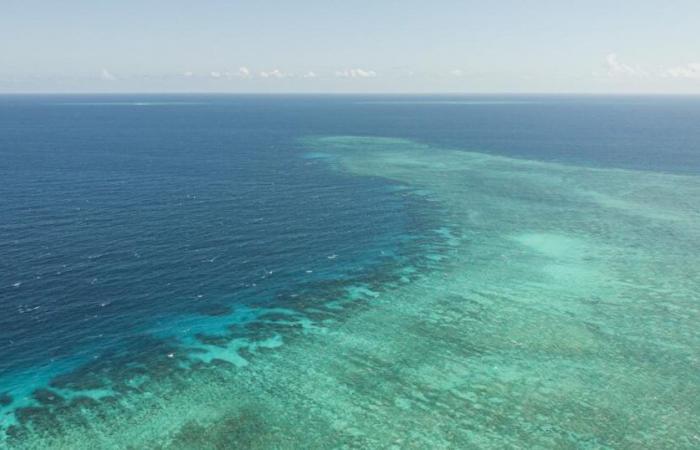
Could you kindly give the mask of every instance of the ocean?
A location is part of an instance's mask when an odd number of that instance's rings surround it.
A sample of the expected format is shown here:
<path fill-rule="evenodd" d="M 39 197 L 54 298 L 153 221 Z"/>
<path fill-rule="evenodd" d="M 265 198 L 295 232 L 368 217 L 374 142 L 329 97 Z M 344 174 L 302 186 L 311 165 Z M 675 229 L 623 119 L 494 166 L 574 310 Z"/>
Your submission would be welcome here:
<path fill-rule="evenodd" d="M 667 96 L 135 95 L 21 95 L 0 97 L 0 448 L 553 448 L 697 448 L 700 444 L 700 122 L 700 97 Z"/>

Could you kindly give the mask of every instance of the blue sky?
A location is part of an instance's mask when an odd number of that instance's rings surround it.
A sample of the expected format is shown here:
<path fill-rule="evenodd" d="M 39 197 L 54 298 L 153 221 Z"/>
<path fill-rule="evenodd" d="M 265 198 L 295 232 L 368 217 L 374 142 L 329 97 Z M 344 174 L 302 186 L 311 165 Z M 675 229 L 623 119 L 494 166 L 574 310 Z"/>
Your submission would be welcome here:
<path fill-rule="evenodd" d="M 700 93 L 700 1 L 598 0 L 542 0 L 326 1 L 123 0 L 119 1 L 79 0 L 2 0 L 0 7 L 0 92 L 463 92 Z"/>

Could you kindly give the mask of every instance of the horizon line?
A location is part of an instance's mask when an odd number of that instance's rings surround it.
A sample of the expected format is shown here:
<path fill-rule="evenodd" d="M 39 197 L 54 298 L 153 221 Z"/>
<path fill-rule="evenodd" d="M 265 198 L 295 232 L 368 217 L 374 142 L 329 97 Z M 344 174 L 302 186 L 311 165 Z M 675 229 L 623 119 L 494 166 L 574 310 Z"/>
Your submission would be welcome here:
<path fill-rule="evenodd" d="M 608 92 L 604 91 L 598 92 L 569 92 L 527 91 L 517 92 L 513 91 L 495 92 L 448 92 L 444 91 L 428 92 L 338 92 L 321 91 L 317 92 L 241 92 L 219 91 L 126 91 L 122 92 L 98 91 L 34 91 L 4 92 L 0 91 L 0 96 L 65 95 L 180 95 L 263 96 L 387 96 L 529 96 L 535 95 L 546 96 L 700 96 L 700 92 Z"/>

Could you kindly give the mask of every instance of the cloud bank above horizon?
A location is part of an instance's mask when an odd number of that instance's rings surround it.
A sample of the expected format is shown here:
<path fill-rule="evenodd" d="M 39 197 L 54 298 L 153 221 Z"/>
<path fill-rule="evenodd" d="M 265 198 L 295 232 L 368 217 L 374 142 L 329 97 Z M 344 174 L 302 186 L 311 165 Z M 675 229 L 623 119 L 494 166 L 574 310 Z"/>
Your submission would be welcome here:
<path fill-rule="evenodd" d="M 377 2 L 362 0 L 348 4 L 309 0 L 295 4 L 273 0 L 264 5 L 247 1 L 231 2 L 204 0 L 195 4 L 182 0 L 143 2 L 128 0 L 114 5 L 99 5 L 83 0 L 60 5 L 46 0 L 8 0 L 0 20 L 0 92 L 471 92 L 700 93 L 700 48 L 695 42 L 700 2 L 676 0 L 673 7 L 660 1 L 638 0 L 633 7 L 596 0 L 573 0 L 565 5 L 544 0 L 505 0 L 495 5 L 472 1 L 444 0 L 428 4 L 416 0 Z"/>

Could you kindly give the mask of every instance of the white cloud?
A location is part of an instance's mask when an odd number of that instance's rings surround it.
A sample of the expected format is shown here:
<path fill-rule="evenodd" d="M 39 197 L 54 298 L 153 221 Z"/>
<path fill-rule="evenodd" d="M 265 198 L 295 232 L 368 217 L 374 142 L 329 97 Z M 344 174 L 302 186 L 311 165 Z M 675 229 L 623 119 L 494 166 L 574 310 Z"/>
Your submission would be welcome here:
<path fill-rule="evenodd" d="M 356 69 L 348 69 L 337 71 L 335 73 L 336 77 L 345 78 L 372 78 L 377 76 L 376 72 L 372 70 L 366 70 L 358 68 Z"/>
<path fill-rule="evenodd" d="M 458 77 L 464 76 L 464 71 L 460 69 L 455 69 L 451 71 L 450 70 L 450 74 L 453 76 Z"/>
<path fill-rule="evenodd" d="M 310 71 L 303 75 L 303 78 L 316 78 L 317 76 L 314 71 Z"/>
<path fill-rule="evenodd" d="M 620 61 L 615 53 L 607 54 L 606 61 L 607 75 L 611 77 L 627 76 L 630 77 L 644 77 L 648 76 L 648 73 L 638 67 L 631 66 Z"/>
<path fill-rule="evenodd" d="M 243 77 L 244 78 L 250 78 L 251 76 L 251 71 L 246 67 L 240 67 L 238 71 L 239 76 Z"/>
<path fill-rule="evenodd" d="M 700 63 L 691 63 L 681 66 L 672 67 L 665 70 L 662 75 L 666 77 L 675 78 L 696 79 L 700 79 Z"/>
<path fill-rule="evenodd" d="M 649 80 L 672 79 L 696 79 L 700 80 L 700 62 L 688 63 L 688 64 L 665 68 L 657 68 L 653 70 L 645 70 L 636 65 L 634 66 L 621 62 L 615 53 L 611 53 L 605 58 L 606 70 L 604 73 L 598 72 L 594 72 L 595 76 L 611 78 L 641 78 Z"/>
<path fill-rule="evenodd" d="M 100 75 L 101 79 L 107 81 L 114 81 L 118 78 L 111 73 L 107 70 L 107 69 L 103 68 Z"/>
<path fill-rule="evenodd" d="M 209 73 L 210 77 L 218 79 L 224 78 L 228 79 L 241 78 L 252 78 L 252 73 L 248 68 L 244 67 L 240 67 L 237 71 L 213 71 Z"/>
<path fill-rule="evenodd" d="M 194 76 L 194 73 L 190 71 L 188 71 L 183 73 L 183 76 L 189 78 Z"/>
<path fill-rule="evenodd" d="M 277 69 L 275 69 L 271 71 L 262 71 L 258 74 L 263 78 L 282 78 L 291 77 L 294 75 L 292 74 L 285 73 Z"/>

